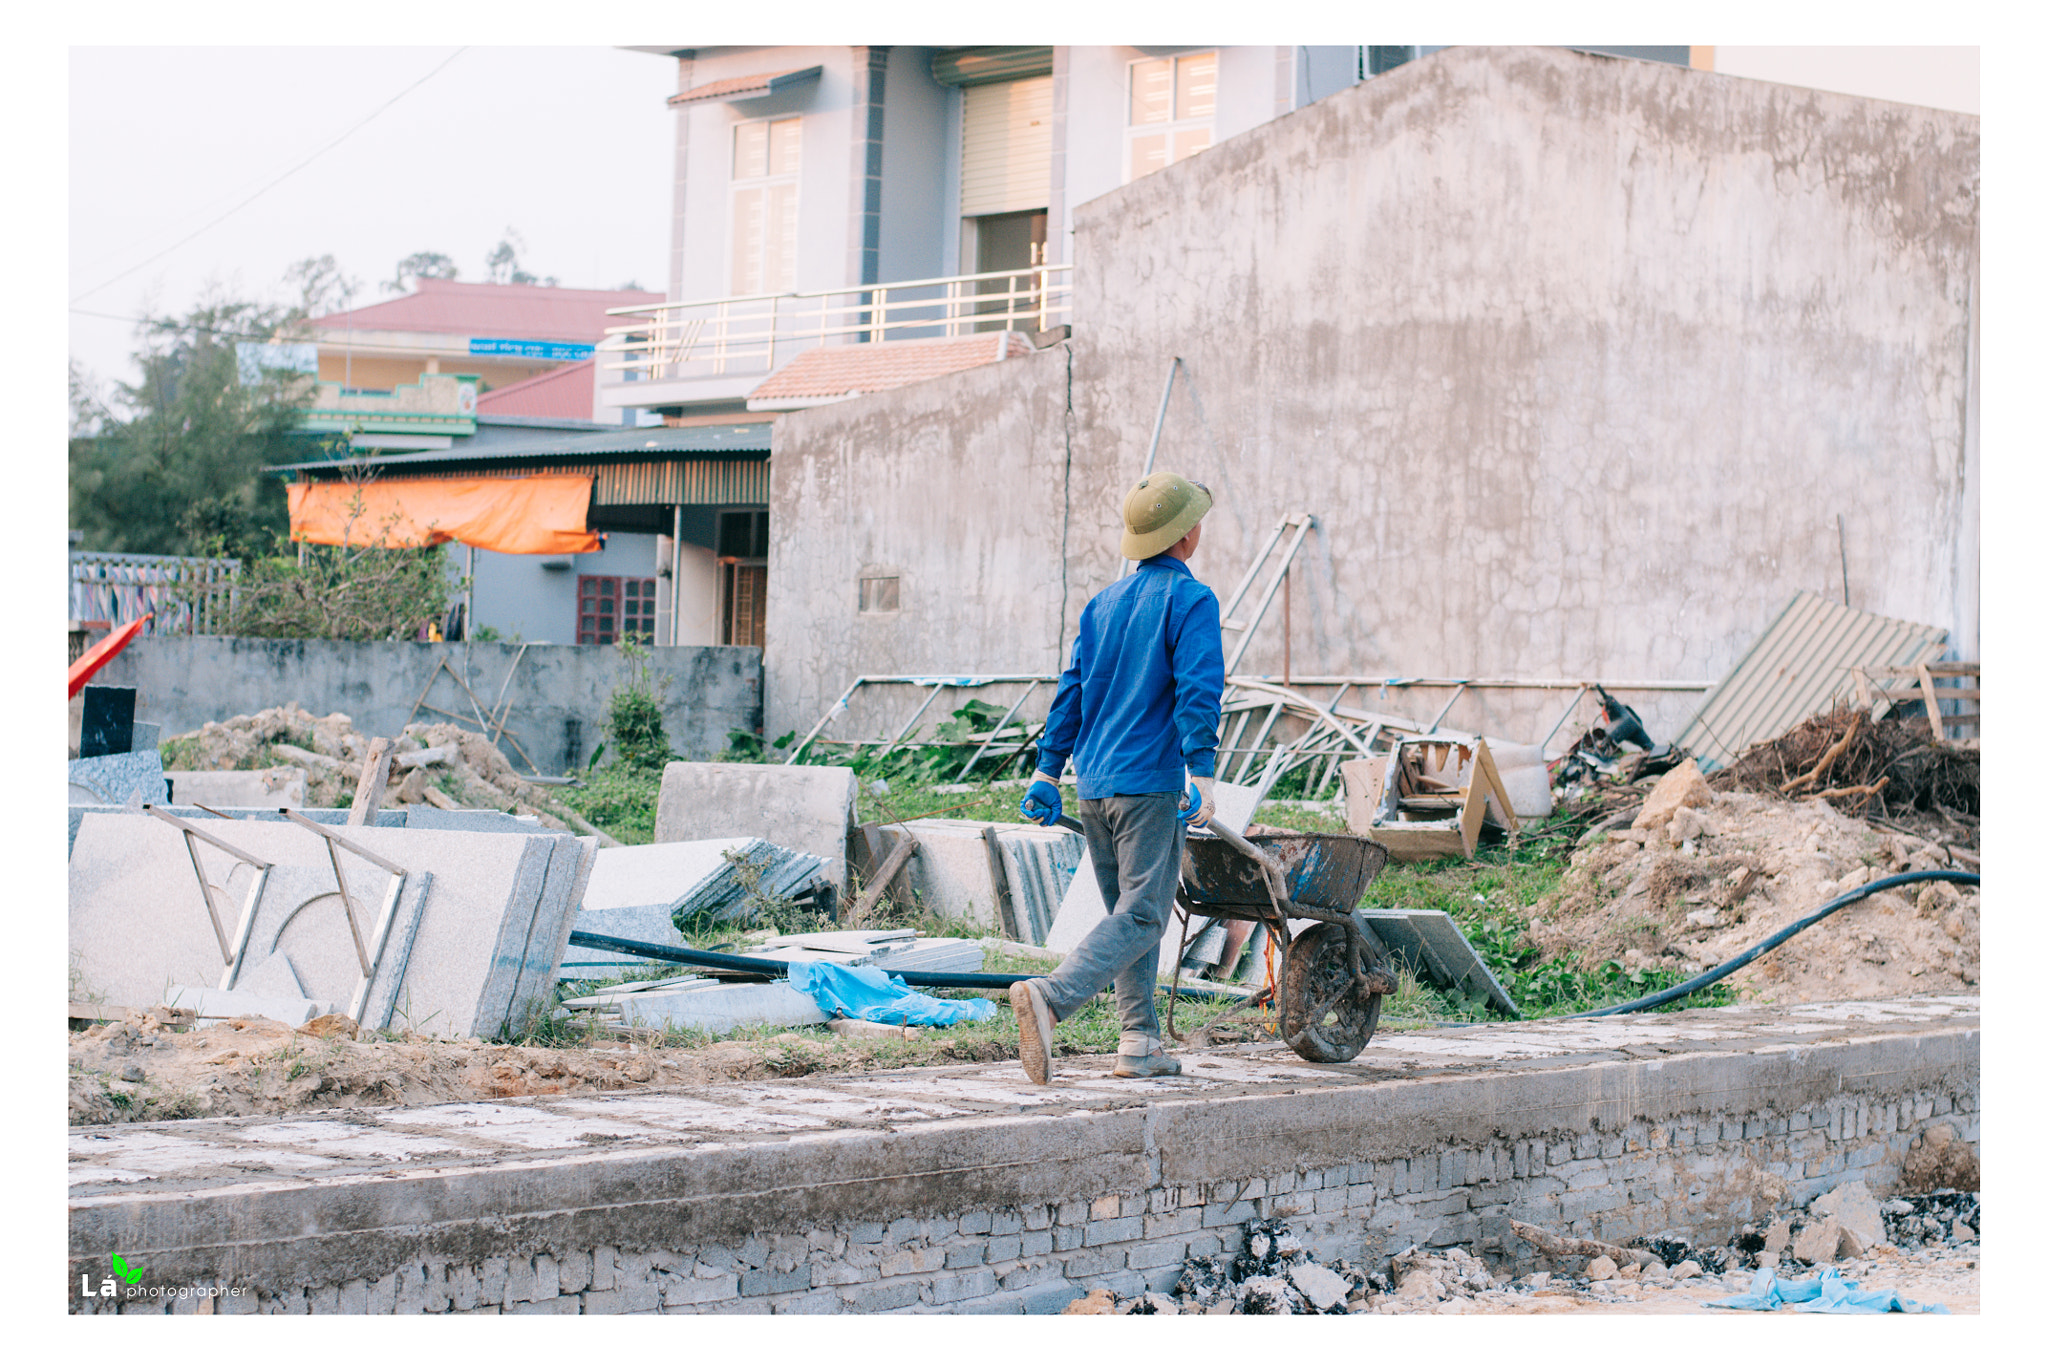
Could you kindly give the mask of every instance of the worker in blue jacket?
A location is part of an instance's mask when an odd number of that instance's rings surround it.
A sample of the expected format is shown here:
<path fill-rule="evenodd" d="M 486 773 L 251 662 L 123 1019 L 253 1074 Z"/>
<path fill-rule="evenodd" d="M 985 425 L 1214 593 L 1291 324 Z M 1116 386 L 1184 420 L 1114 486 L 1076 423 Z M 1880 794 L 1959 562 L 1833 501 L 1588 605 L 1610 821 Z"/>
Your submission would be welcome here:
<path fill-rule="evenodd" d="M 1114 1074 L 1127 1077 L 1179 1075 L 1180 1063 L 1164 1052 L 1154 1000 L 1159 948 L 1174 903 L 1186 827 L 1206 825 L 1214 811 L 1214 772 L 1224 674 L 1218 600 L 1186 566 L 1200 541 L 1200 522 L 1214 501 L 1206 487 L 1175 474 L 1154 473 L 1139 482 L 1124 500 L 1121 550 L 1138 568 L 1091 598 L 1081 614 L 1070 665 L 1061 678 L 1039 746 L 1038 772 L 1021 805 L 1025 817 L 1048 826 L 1062 815 L 1058 780 L 1071 756 L 1078 780 L 1079 816 L 1107 915 L 1048 977 L 1015 983 L 1008 993 L 1019 1022 L 1020 1057 L 1029 1079 L 1042 1085 L 1050 1079 L 1054 1028 L 1113 980 L 1122 1034 Z"/>

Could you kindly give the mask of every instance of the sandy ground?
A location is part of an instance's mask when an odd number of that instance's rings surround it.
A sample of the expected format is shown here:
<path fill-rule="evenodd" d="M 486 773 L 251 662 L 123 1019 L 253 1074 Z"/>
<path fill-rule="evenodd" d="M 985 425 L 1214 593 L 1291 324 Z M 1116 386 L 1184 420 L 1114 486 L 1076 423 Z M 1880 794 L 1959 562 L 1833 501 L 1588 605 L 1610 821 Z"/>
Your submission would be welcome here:
<path fill-rule="evenodd" d="M 1840 813 L 1824 801 L 1789 801 L 1729 791 L 1704 808 L 1683 810 L 1671 830 L 1608 832 L 1575 853 L 1560 890 L 1529 930 L 1549 957 L 1575 950 L 1583 960 L 1616 959 L 1631 967 L 1655 966 L 1692 974 L 1724 961 L 1852 888 L 1886 875 L 1921 869 L 1968 867 L 1933 837 L 1890 831 Z M 1925 883 L 1884 891 L 1838 911 L 1736 974 L 1731 982 L 1746 999 L 1781 1003 L 1975 992 L 1979 975 L 1979 893 L 1944 883 Z"/>

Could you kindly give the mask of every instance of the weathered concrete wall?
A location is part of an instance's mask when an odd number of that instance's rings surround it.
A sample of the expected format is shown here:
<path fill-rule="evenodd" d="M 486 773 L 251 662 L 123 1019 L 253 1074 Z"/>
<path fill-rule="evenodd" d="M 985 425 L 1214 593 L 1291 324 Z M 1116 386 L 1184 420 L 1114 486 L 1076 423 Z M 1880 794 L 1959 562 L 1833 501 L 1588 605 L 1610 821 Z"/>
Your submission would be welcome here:
<path fill-rule="evenodd" d="M 776 525 L 767 580 L 767 732 L 807 731 L 856 674 L 941 674 L 1058 672 L 1062 616 L 1074 548 L 1066 539 L 1068 348 L 1063 345 L 942 379 L 783 416 L 777 422 L 769 522 Z M 868 575 L 898 578 L 897 611 L 860 613 L 858 579 Z M 880 712 L 910 696 L 883 696 Z"/>
<path fill-rule="evenodd" d="M 1198 562 L 1231 579 L 1280 515 L 1300 508 L 1321 526 L 1296 585 L 1295 671 L 1716 679 L 1799 587 L 1841 598 L 1843 517 L 1852 605 L 1941 626 L 1974 658 L 1977 532 L 1965 455 L 1972 270 L 1978 249 L 1978 121 L 1973 117 L 1557 49 L 1450 49 L 1330 98 L 1078 209 L 1076 289 L 1076 505 L 1106 508 L 1141 466 L 1153 407 L 1173 354 L 1186 360 L 1190 402 L 1170 414 L 1158 465 L 1211 481 L 1219 496 Z M 1656 732 L 1690 709 L 1690 697 L 1640 707 Z M 1263 631 L 1246 664 L 1278 671 L 1278 631 Z"/>
<path fill-rule="evenodd" d="M 165 636 L 136 639 L 101 672 L 96 682 L 137 688 L 136 718 L 160 723 L 165 737 L 294 700 L 317 716 L 345 712 L 360 732 L 395 736 L 424 695 L 414 721 L 474 720 L 468 695 L 436 666 L 444 657 L 488 711 L 503 695 L 511 702 L 502 749 L 518 771 L 529 772 L 521 750 L 547 775 L 582 769 L 603 736 L 604 709 L 612 691 L 628 679 L 628 667 L 616 647 L 538 645 L 493 644 L 359 643 L 337 641 Z M 730 729 L 758 730 L 761 720 L 761 649 L 742 647 L 655 647 L 648 650 L 650 671 L 669 678 L 664 705 L 664 726 L 678 754 L 695 757 L 723 751 Z"/>
<path fill-rule="evenodd" d="M 1841 598 L 1844 545 L 1853 606 L 1948 627 L 1959 655 L 1977 656 L 1977 465 L 1971 357 L 1978 216 L 1978 128 L 1974 117 L 1558 49 L 1448 49 L 1335 95 L 1078 207 L 1071 413 L 1037 356 L 1024 372 L 986 369 L 785 418 L 778 426 L 769 652 L 769 729 L 807 728 L 856 671 L 957 672 L 1058 655 L 1082 603 L 1116 575 L 1117 506 L 1140 470 L 1171 357 L 1184 358 L 1157 464 L 1208 481 L 1219 497 L 1192 568 L 1225 593 L 1283 514 L 1305 509 L 1319 520 L 1296 571 L 1291 660 L 1295 672 L 1713 681 L 1721 676 L 1799 587 Z M 857 618 L 852 577 L 874 555 L 953 595 L 941 613 L 907 610 L 895 626 Z M 1527 741 L 1550 728 L 1559 695 L 1462 698 L 1451 725 Z M 1676 732 L 1699 696 L 1629 694 L 1655 736 Z M 1281 670 L 1278 606 L 1245 660 L 1250 671 Z M 1428 717 L 1442 694 L 1378 705 Z M 1066 597 L 1057 638 L 1046 609 L 1055 589 Z"/>

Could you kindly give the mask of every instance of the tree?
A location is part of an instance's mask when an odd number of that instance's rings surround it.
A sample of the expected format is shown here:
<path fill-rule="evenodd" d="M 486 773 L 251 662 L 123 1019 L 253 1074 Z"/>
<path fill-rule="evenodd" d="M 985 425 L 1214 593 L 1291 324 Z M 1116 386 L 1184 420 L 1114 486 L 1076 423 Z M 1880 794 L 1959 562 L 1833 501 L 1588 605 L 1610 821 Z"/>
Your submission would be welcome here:
<path fill-rule="evenodd" d="M 383 282 L 382 290 L 392 293 L 404 293 L 420 278 L 454 280 L 459 277 L 459 270 L 450 256 L 437 252 L 423 251 L 407 255 L 396 264 L 394 278 Z"/>
<path fill-rule="evenodd" d="M 285 275 L 286 285 L 297 292 L 298 300 L 286 315 L 286 320 L 295 321 L 346 309 L 354 295 L 360 291 L 360 281 L 345 275 L 331 253 L 317 257 L 306 257 L 287 268 Z"/>
<path fill-rule="evenodd" d="M 359 641 L 404 640 L 441 621 L 460 582 L 451 580 L 442 548 L 385 547 L 394 525 L 368 523 L 359 485 L 350 503 L 343 545 L 293 545 L 278 536 L 241 554 L 242 565 L 223 624 L 223 632 L 242 637 L 327 638 Z"/>
<path fill-rule="evenodd" d="M 87 550 L 186 555 L 206 552 L 217 540 L 242 549 L 288 527 L 283 485 L 262 468 L 296 460 L 312 451 L 292 433 L 312 389 L 304 375 L 267 370 L 246 385 L 238 366 L 237 342 L 266 342 L 304 316 L 301 303 L 286 309 L 211 295 L 182 318 L 154 318 L 140 324 L 134 361 L 143 376 L 136 384 L 117 383 L 113 410 L 87 397 L 85 429 L 69 442 L 70 520 Z M 80 419 L 79 388 L 74 384 L 74 427 Z"/>
<path fill-rule="evenodd" d="M 526 248 L 526 243 L 516 230 L 508 226 L 504 236 L 485 258 L 488 281 L 495 283 L 534 284 L 546 287 L 558 286 L 556 276 L 541 277 L 521 269 L 517 254 Z"/>

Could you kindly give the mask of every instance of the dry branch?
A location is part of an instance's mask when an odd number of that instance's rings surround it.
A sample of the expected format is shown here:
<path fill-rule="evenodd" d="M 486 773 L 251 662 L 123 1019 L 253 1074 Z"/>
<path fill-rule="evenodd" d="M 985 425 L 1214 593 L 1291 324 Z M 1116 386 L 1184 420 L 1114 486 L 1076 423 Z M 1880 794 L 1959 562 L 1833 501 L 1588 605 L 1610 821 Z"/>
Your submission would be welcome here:
<path fill-rule="evenodd" d="M 1620 1246 L 1595 1240 L 1566 1237 L 1526 1223 L 1510 1219 L 1511 1230 L 1546 1256 L 1554 1258 L 1573 1256 L 1605 1256 L 1620 1266 L 1635 1265 L 1645 1267 L 1659 1258 L 1649 1251 Z"/>

